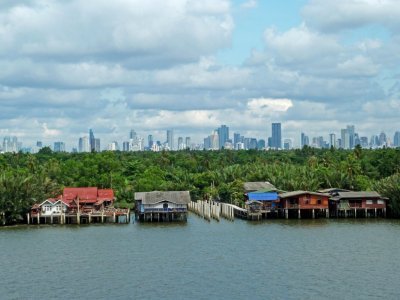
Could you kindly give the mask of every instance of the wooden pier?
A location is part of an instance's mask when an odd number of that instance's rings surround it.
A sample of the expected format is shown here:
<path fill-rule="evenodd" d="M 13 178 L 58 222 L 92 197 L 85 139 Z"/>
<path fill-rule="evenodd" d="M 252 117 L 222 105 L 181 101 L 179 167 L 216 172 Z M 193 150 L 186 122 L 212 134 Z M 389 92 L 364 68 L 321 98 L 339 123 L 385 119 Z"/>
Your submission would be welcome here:
<path fill-rule="evenodd" d="M 188 205 L 188 209 L 192 212 L 205 219 L 209 221 L 212 219 L 219 221 L 221 217 L 231 221 L 233 221 L 235 217 L 241 216 L 247 213 L 246 210 L 231 204 L 219 202 L 208 200 L 203 201 L 199 200 L 195 202 L 191 201 Z"/>
<path fill-rule="evenodd" d="M 44 214 L 40 212 L 34 213 L 32 212 L 27 214 L 27 223 L 40 225 L 41 224 L 81 224 L 104 223 L 111 223 L 126 224 L 130 223 L 130 210 L 128 209 L 107 208 L 107 209 L 100 211 L 86 211 L 81 212 L 75 211 L 48 214 Z"/>

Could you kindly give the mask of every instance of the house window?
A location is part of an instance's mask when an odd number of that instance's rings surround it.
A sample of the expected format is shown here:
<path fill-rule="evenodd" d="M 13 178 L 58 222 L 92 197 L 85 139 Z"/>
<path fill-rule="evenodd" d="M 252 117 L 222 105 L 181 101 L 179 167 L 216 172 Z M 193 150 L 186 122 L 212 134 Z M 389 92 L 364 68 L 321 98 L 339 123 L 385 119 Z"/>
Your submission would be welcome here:
<path fill-rule="evenodd" d="M 322 200 L 320 199 L 318 199 L 317 202 L 318 205 L 321 205 L 322 204 Z"/>
<path fill-rule="evenodd" d="M 168 209 L 168 203 L 164 203 L 163 206 L 164 209 Z"/>
<path fill-rule="evenodd" d="M 383 200 L 377 200 L 377 204 L 383 205 L 384 203 L 385 205 L 385 201 Z"/>
<path fill-rule="evenodd" d="M 368 205 L 372 205 L 373 204 L 373 200 L 366 200 L 366 204 Z"/>

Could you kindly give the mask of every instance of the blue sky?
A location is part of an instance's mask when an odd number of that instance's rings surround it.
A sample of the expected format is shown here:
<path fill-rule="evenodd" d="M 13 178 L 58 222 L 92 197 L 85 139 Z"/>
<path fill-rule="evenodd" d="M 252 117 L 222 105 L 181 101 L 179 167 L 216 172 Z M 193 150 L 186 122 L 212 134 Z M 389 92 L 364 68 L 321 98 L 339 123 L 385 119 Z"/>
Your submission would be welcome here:
<path fill-rule="evenodd" d="M 40 139 L 48 144 L 61 140 L 65 141 L 68 149 L 76 146 L 79 138 L 93 128 L 105 148 L 108 142 L 126 140 L 132 127 L 143 137 L 153 133 L 156 140 L 165 141 L 165 130 L 173 127 L 176 136 L 191 136 L 193 141 L 199 142 L 214 129 L 223 123 L 243 135 L 266 139 L 270 134 L 270 122 L 283 122 L 283 138 L 291 138 L 297 146 L 301 130 L 311 137 L 337 133 L 348 124 L 354 124 L 361 135 L 371 136 L 385 130 L 390 137 L 399 129 L 400 93 L 400 6 L 396 0 L 289 0 L 285 1 L 229 0 L 155 0 L 151 1 L 135 0 L 69 0 L 2 0 L 0 5 L 0 137 L 15 135 L 28 147 Z"/>

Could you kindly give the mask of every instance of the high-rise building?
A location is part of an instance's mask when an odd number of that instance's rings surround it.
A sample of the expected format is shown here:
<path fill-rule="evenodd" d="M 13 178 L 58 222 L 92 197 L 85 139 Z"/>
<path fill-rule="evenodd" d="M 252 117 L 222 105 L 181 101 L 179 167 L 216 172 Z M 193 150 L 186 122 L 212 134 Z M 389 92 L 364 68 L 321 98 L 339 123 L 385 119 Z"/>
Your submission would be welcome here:
<path fill-rule="evenodd" d="M 65 143 L 63 142 L 55 142 L 54 145 L 54 152 L 65 152 Z"/>
<path fill-rule="evenodd" d="M 90 147 L 89 138 L 86 136 L 79 138 L 78 148 L 78 152 L 82 153 L 83 152 L 90 152 Z"/>
<path fill-rule="evenodd" d="M 379 146 L 387 146 L 387 138 L 385 133 L 383 132 L 381 132 L 379 136 Z"/>
<path fill-rule="evenodd" d="M 366 148 L 368 147 L 368 138 L 366 137 L 360 137 L 360 143 L 361 147 Z"/>
<path fill-rule="evenodd" d="M 272 123 L 272 132 L 271 143 L 271 147 L 275 149 L 281 149 L 282 147 L 282 142 L 281 127 L 281 123 Z"/>
<path fill-rule="evenodd" d="M 237 143 L 241 142 L 240 137 L 240 133 L 234 133 L 234 138 L 233 142 L 236 148 Z"/>
<path fill-rule="evenodd" d="M 114 142 L 109 143 L 107 148 L 109 152 L 110 151 L 115 151 L 119 150 L 118 143 L 117 141 L 112 141 Z"/>
<path fill-rule="evenodd" d="M 138 136 L 137 135 L 134 129 L 132 129 L 130 130 L 129 139 L 134 139 Z"/>
<path fill-rule="evenodd" d="M 264 149 L 266 146 L 265 140 L 264 139 L 260 139 L 259 141 L 258 139 L 257 148 L 260 149 Z"/>
<path fill-rule="evenodd" d="M 209 149 L 216 150 L 220 149 L 219 144 L 219 136 L 217 131 L 214 131 L 210 136 L 211 148 Z"/>
<path fill-rule="evenodd" d="M 219 147 L 220 149 L 224 147 L 226 141 L 227 142 L 229 139 L 229 127 L 228 127 L 225 125 L 221 125 L 221 127 L 220 127 L 216 130 L 218 134 L 219 140 Z"/>
<path fill-rule="evenodd" d="M 355 126 L 353 125 L 347 125 L 347 132 L 349 136 L 348 139 L 349 143 L 348 145 L 348 149 L 353 149 L 355 146 Z"/>
<path fill-rule="evenodd" d="M 187 150 L 188 148 L 191 149 L 191 138 L 190 137 L 186 137 L 185 140 L 185 144 Z"/>
<path fill-rule="evenodd" d="M 39 149 L 40 149 L 44 146 L 43 145 L 42 141 L 37 141 L 36 143 L 36 147 Z"/>
<path fill-rule="evenodd" d="M 91 128 L 89 131 L 89 140 L 90 150 L 91 152 L 96 151 L 96 143 L 93 131 Z"/>
<path fill-rule="evenodd" d="M 184 149 L 183 138 L 184 137 L 178 137 L 178 150 L 183 150 Z"/>
<path fill-rule="evenodd" d="M 302 149 L 305 146 L 309 146 L 309 137 L 303 133 L 301 133 L 301 138 L 300 145 Z"/>
<path fill-rule="evenodd" d="M 123 144 L 123 151 L 125 152 L 130 151 L 130 142 L 126 141 L 124 141 Z"/>
<path fill-rule="evenodd" d="M 3 151 L 6 152 L 11 152 L 15 153 L 19 151 L 21 148 L 21 143 L 19 143 L 17 137 L 13 136 L 15 137 L 6 136 L 8 137 L 4 137 L 3 144 Z"/>
<path fill-rule="evenodd" d="M 151 149 L 153 145 L 154 141 L 153 140 L 153 135 L 149 134 L 151 135 L 148 135 L 148 147 Z"/>
<path fill-rule="evenodd" d="M 174 130 L 170 129 L 168 130 L 167 131 L 167 143 L 170 150 L 175 150 L 174 145 L 174 136 L 173 131 Z"/>
<path fill-rule="evenodd" d="M 95 138 L 95 148 L 94 148 L 95 150 L 93 151 L 98 152 L 102 151 L 100 149 L 100 140 L 99 138 Z"/>
<path fill-rule="evenodd" d="M 341 129 L 341 148 L 346 149 L 350 149 L 350 135 L 348 129 Z"/>
<path fill-rule="evenodd" d="M 332 133 L 330 134 L 329 135 L 329 147 L 331 147 L 336 148 L 337 147 L 336 142 L 336 134 Z"/>
<path fill-rule="evenodd" d="M 293 144 L 291 139 L 284 139 L 284 147 L 282 147 L 286 150 L 288 150 L 292 149 L 292 144 Z"/>
<path fill-rule="evenodd" d="M 394 146 L 395 147 L 400 147 L 400 131 L 396 131 L 394 135 L 394 140 L 393 138 Z"/>
<path fill-rule="evenodd" d="M 209 135 L 208 137 L 204 138 L 204 149 L 207 150 L 211 149 L 211 140 Z"/>

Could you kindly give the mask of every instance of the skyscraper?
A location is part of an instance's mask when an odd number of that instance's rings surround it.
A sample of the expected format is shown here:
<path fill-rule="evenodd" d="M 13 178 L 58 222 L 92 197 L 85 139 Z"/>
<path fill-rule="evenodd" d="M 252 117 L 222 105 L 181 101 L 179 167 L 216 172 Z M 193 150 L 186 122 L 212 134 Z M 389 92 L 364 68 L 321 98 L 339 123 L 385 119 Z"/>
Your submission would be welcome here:
<path fill-rule="evenodd" d="M 96 143 L 93 131 L 91 128 L 89 131 L 89 139 L 90 151 L 96 151 Z"/>
<path fill-rule="evenodd" d="M 282 147 L 282 142 L 281 127 L 281 123 L 272 123 L 272 131 L 271 144 L 271 148 L 277 149 L 281 149 Z"/>
<path fill-rule="evenodd" d="M 153 136 L 152 135 L 148 135 L 148 148 L 150 148 L 151 149 L 153 145 L 154 141 L 153 140 Z"/>
<path fill-rule="evenodd" d="M 137 135 L 134 129 L 131 129 L 129 136 L 130 139 L 136 139 Z"/>
<path fill-rule="evenodd" d="M 100 140 L 99 138 L 95 138 L 95 146 L 94 151 L 99 152 L 100 152 Z"/>
<path fill-rule="evenodd" d="M 301 142 L 300 144 L 302 149 L 305 146 L 309 146 L 309 137 L 302 132 L 301 135 Z"/>
<path fill-rule="evenodd" d="M 400 132 L 398 131 L 396 131 L 394 137 L 394 141 L 393 139 L 394 143 L 395 148 L 396 147 L 400 147 Z"/>
<path fill-rule="evenodd" d="M 183 138 L 184 137 L 178 137 L 178 150 L 183 150 L 184 149 Z"/>
<path fill-rule="evenodd" d="M 185 145 L 186 149 L 191 148 L 191 138 L 190 137 L 186 137 L 185 140 Z"/>
<path fill-rule="evenodd" d="M 225 144 L 229 139 L 229 127 L 228 127 L 225 125 L 220 125 L 222 126 L 218 128 L 217 131 L 219 139 L 219 149 L 223 148 Z"/>
<path fill-rule="evenodd" d="M 353 125 L 347 125 L 347 132 L 349 136 L 349 140 L 348 149 L 353 149 L 355 146 L 355 126 Z"/>
<path fill-rule="evenodd" d="M 334 133 L 330 133 L 332 134 L 329 134 L 329 146 L 335 148 L 336 148 L 336 135 Z"/>
<path fill-rule="evenodd" d="M 174 150 L 174 141 L 173 130 L 171 129 L 169 130 L 167 130 L 167 143 L 170 150 Z"/>
<path fill-rule="evenodd" d="M 54 152 L 65 152 L 65 143 L 63 142 L 55 142 L 54 145 Z"/>
<path fill-rule="evenodd" d="M 350 149 L 350 135 L 348 129 L 341 129 L 341 148 L 346 149 Z"/>

